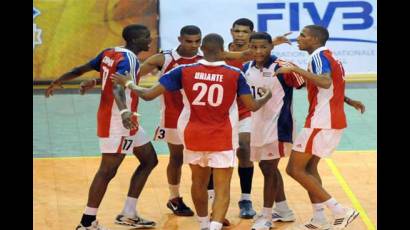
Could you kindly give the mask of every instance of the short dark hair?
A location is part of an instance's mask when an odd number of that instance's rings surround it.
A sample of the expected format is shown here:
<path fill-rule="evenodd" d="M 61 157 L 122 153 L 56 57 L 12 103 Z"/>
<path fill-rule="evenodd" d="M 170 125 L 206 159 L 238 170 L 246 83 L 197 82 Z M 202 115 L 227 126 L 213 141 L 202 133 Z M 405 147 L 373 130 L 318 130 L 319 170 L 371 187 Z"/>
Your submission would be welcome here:
<path fill-rule="evenodd" d="M 185 35 L 196 35 L 201 34 L 201 32 L 200 28 L 194 25 L 189 25 L 182 27 L 180 31 L 180 36 Z"/>
<path fill-rule="evenodd" d="M 222 37 L 218 34 L 214 33 L 210 33 L 204 37 L 202 41 L 202 45 L 203 47 L 207 47 L 210 50 L 216 51 L 217 50 L 223 50 L 224 48 L 224 41 Z"/>
<path fill-rule="evenodd" d="M 256 33 L 252 33 L 252 35 L 250 37 L 250 41 L 252 41 L 254 39 L 260 39 L 267 40 L 271 45 L 272 43 L 272 38 L 270 34 L 266 32 L 254 32 Z"/>
<path fill-rule="evenodd" d="M 146 26 L 138 24 L 132 24 L 127 26 L 123 29 L 122 34 L 123 39 L 127 42 L 129 42 L 134 38 L 139 38 L 141 35 L 141 31 L 145 30 L 148 31 L 150 30 L 146 27 Z"/>
<path fill-rule="evenodd" d="M 323 45 L 325 45 L 325 44 L 329 38 L 329 34 L 328 30 L 324 27 L 319 25 L 309 25 L 304 27 L 310 30 L 309 31 L 311 32 L 311 35 L 318 38 L 320 43 Z"/>
<path fill-rule="evenodd" d="M 239 19 L 238 19 L 233 23 L 232 28 L 236 25 L 248 26 L 252 32 L 254 28 L 254 26 L 253 22 L 249 19 L 245 18 L 241 18 Z"/>

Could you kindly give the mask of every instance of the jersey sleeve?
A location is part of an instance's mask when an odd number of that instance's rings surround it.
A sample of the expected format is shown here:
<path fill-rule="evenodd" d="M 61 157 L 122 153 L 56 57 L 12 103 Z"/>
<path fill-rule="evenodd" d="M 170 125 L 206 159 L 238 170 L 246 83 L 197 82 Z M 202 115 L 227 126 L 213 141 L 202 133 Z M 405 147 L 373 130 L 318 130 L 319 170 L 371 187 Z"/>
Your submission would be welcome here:
<path fill-rule="evenodd" d="M 238 96 L 245 94 L 251 94 L 251 91 L 249 85 L 248 85 L 246 80 L 243 74 L 244 73 L 240 73 L 239 77 L 238 78 L 238 85 L 237 92 Z"/>
<path fill-rule="evenodd" d="M 123 53 L 122 52 L 123 56 L 117 65 L 116 72 L 125 75 L 125 72 L 129 72 L 132 77 L 134 78 L 138 75 L 135 74 L 138 72 L 139 64 L 135 57 L 127 53 Z"/>
<path fill-rule="evenodd" d="M 313 56 L 311 65 L 312 67 L 313 72 L 318 75 L 326 74 L 331 72 L 330 66 L 330 62 L 329 61 L 321 51 L 319 54 Z"/>
<path fill-rule="evenodd" d="M 159 79 L 159 83 L 165 87 L 167 91 L 173 91 L 180 90 L 182 87 L 182 71 L 184 66 L 182 65 L 181 65 L 169 71 L 165 74 Z"/>
<path fill-rule="evenodd" d="M 88 66 L 89 64 L 94 70 L 99 71 L 100 71 L 100 66 L 102 58 L 102 57 L 104 53 L 107 49 L 106 49 L 101 52 L 94 58 L 88 62 Z"/>

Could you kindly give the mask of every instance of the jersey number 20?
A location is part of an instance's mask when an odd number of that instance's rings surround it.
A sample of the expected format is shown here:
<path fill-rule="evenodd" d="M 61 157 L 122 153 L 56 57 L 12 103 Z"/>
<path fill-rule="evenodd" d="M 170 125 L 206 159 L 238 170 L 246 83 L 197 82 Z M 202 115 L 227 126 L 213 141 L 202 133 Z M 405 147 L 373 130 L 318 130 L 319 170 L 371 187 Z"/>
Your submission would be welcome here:
<path fill-rule="evenodd" d="M 223 97 L 223 89 L 222 85 L 218 84 L 213 84 L 208 87 L 209 86 L 204 83 L 200 82 L 198 82 L 193 85 L 193 91 L 197 91 L 200 90 L 199 94 L 197 96 L 192 103 L 194 105 L 205 106 L 207 102 L 209 105 L 210 105 L 214 107 L 221 105 Z M 208 102 L 202 101 L 202 100 L 208 91 L 207 101 Z M 216 100 L 214 100 L 214 96 L 216 92 L 216 95 L 217 93 Z"/>

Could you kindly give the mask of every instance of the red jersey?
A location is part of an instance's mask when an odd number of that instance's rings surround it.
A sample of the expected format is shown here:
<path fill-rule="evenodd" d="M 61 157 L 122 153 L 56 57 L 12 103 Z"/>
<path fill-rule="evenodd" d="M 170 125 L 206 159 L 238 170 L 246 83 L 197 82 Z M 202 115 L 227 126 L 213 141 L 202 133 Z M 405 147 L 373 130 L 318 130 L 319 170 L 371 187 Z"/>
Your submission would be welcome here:
<path fill-rule="evenodd" d="M 125 136 L 130 136 L 135 134 L 137 130 L 129 130 L 123 127 L 121 115 L 116 103 L 115 103 L 112 86 L 113 86 L 112 82 L 109 77 L 112 74 L 116 72 L 123 74 L 127 71 L 132 75 L 135 85 L 138 81 L 137 76 L 139 69 L 139 63 L 136 55 L 131 51 L 122 47 L 108 48 L 102 52 L 95 58 L 88 63 L 96 70 L 100 72 L 100 76 L 102 79 L 102 85 L 100 102 L 97 115 L 97 135 L 100 137 Z M 127 107 L 133 112 L 137 112 L 138 97 L 135 93 L 128 89 L 125 89 L 126 103 Z"/>

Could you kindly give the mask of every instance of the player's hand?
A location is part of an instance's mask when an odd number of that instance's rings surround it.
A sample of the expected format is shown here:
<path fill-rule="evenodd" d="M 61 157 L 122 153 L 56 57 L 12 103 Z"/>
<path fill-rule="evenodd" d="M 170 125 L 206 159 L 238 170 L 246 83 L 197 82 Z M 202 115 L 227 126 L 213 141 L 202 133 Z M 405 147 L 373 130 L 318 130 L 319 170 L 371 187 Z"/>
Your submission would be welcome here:
<path fill-rule="evenodd" d="M 95 87 L 96 83 L 96 80 L 95 79 L 91 80 L 85 80 L 80 83 L 80 91 L 79 89 L 80 95 L 84 95 L 86 91 L 87 91 Z"/>
<path fill-rule="evenodd" d="M 139 124 L 138 121 L 138 117 L 137 113 L 133 113 L 129 111 L 125 112 L 121 115 L 122 119 L 123 126 L 127 129 L 133 130 L 138 128 Z"/>
<path fill-rule="evenodd" d="M 363 114 L 365 111 L 365 106 L 361 101 L 357 101 L 352 99 L 350 99 L 348 103 L 349 105 L 353 107 L 357 110 Z"/>
<path fill-rule="evenodd" d="M 286 33 L 280 36 L 275 37 L 272 42 L 274 46 L 275 46 L 286 43 L 290 45 L 291 45 L 291 41 L 286 37 L 292 33 L 293 32 L 289 32 L 287 33 Z"/>
<path fill-rule="evenodd" d="M 278 68 L 273 75 L 274 76 L 276 76 L 280 74 L 288 73 L 293 72 L 295 67 L 293 66 L 283 66 L 279 68 Z"/>
<path fill-rule="evenodd" d="M 260 89 L 262 93 L 262 97 L 268 97 L 270 99 L 272 96 L 271 90 L 264 87 L 260 87 Z"/>
<path fill-rule="evenodd" d="M 128 86 L 127 83 L 129 82 L 133 82 L 130 74 L 126 71 L 125 73 L 126 75 L 121 74 L 117 72 L 117 73 L 112 74 L 111 77 L 110 77 L 114 84 L 115 83 L 122 85 L 123 87 L 127 87 Z"/>
<path fill-rule="evenodd" d="M 46 90 L 45 95 L 48 99 L 48 97 L 53 95 L 54 90 L 57 89 L 63 88 L 62 86 L 62 82 L 57 81 L 53 81 Z"/>

